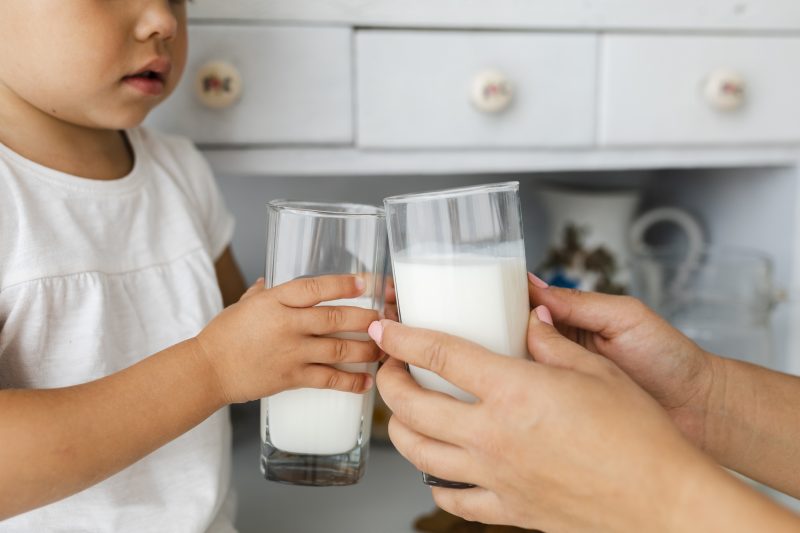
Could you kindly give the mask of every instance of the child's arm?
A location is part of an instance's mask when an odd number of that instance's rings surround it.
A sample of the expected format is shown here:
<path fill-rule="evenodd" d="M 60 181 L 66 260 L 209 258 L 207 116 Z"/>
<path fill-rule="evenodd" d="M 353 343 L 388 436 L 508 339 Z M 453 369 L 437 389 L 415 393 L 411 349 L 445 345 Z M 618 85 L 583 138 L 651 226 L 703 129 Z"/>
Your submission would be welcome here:
<path fill-rule="evenodd" d="M 215 263 L 215 268 L 219 286 L 222 293 L 224 306 L 226 307 L 238 301 L 244 293 L 246 289 L 246 285 L 240 270 L 236 263 L 230 247 L 227 247 L 223 253 Z"/>
<path fill-rule="evenodd" d="M 375 311 L 346 307 L 311 307 L 324 300 L 357 297 L 363 290 L 363 283 L 351 276 L 329 276 L 294 281 L 268 290 L 260 279 L 240 300 L 217 316 L 198 336 L 171 347 L 113 375 L 86 384 L 51 390 L 0 390 L 0 520 L 68 496 L 109 477 L 200 423 L 225 404 L 252 400 L 292 388 L 311 387 L 363 392 L 373 385 L 369 374 L 349 374 L 322 363 L 377 361 L 380 353 L 374 343 L 323 337 L 335 332 L 364 331 L 377 316 Z"/>

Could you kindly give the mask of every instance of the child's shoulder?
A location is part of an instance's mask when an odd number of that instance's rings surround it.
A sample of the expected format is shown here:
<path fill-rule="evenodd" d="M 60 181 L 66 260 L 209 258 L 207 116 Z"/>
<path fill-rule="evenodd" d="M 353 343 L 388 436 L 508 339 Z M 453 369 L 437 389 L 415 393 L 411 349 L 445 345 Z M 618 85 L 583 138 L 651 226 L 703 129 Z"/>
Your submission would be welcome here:
<path fill-rule="evenodd" d="M 148 155 L 155 157 L 169 157 L 181 161 L 194 161 L 203 159 L 199 151 L 192 141 L 188 138 L 183 136 L 165 133 L 145 126 L 141 126 L 128 131 L 128 135 L 135 148 L 146 151 Z"/>
<path fill-rule="evenodd" d="M 216 185 L 213 171 L 203 155 L 191 140 L 183 136 L 173 135 L 142 126 L 128 131 L 129 138 L 133 146 L 137 158 L 149 160 L 149 166 L 157 180 L 166 180 L 175 184 L 187 195 L 202 202 L 210 195 L 216 194 Z"/>
<path fill-rule="evenodd" d="M 174 178 L 194 180 L 205 180 L 213 174 L 205 158 L 191 140 L 186 137 L 166 133 L 142 126 L 128 131 L 129 138 L 133 145 L 136 156 L 151 160 L 158 167 Z"/>

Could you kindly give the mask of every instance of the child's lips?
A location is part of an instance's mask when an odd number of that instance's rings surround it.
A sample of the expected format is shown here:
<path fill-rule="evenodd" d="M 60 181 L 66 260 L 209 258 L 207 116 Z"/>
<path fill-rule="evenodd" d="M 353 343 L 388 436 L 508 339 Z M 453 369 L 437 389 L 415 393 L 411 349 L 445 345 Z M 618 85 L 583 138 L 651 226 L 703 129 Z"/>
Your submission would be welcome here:
<path fill-rule="evenodd" d="M 145 94 L 152 96 L 158 96 L 164 93 L 165 87 L 164 81 L 159 77 L 149 77 L 145 75 L 138 75 L 136 76 L 128 76 L 123 79 L 123 83 Z"/>
<path fill-rule="evenodd" d="M 163 57 L 159 57 L 151 61 L 134 73 L 123 78 L 122 82 L 145 94 L 153 96 L 159 96 L 164 92 L 167 79 L 171 70 L 171 63 L 169 59 Z"/>

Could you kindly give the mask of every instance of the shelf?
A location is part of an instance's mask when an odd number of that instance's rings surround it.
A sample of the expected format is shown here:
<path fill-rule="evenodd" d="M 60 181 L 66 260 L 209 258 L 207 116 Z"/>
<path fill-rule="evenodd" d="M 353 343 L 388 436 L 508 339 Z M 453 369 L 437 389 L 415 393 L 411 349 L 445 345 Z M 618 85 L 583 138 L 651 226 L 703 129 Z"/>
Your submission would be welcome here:
<path fill-rule="evenodd" d="M 629 170 L 664 168 L 724 168 L 733 167 L 796 166 L 800 161 L 800 146 L 780 147 L 670 148 L 648 149 L 561 150 L 535 151 L 522 150 L 510 151 L 477 150 L 465 151 L 421 151 L 359 150 L 351 148 L 265 148 L 261 149 L 205 147 L 204 152 L 217 175 L 242 176 L 350 176 L 423 174 L 427 175 L 594 170 Z"/>
<path fill-rule="evenodd" d="M 189 8 L 192 20 L 237 20 L 245 22 L 262 21 L 319 24 L 335 24 L 378 27 L 424 27 L 492 29 L 561 29 L 691 31 L 769 32 L 800 32 L 800 4 L 795 0 L 682 0 L 647 2 L 636 0 L 440 0 L 433 2 L 426 0 L 241 0 L 222 2 L 215 0 L 198 0 Z"/>

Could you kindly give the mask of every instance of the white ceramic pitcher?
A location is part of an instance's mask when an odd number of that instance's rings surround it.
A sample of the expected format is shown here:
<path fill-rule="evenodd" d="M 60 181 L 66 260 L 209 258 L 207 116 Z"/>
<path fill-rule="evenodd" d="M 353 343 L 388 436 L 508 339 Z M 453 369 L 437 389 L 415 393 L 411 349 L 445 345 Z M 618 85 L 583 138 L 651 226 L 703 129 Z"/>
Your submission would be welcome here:
<path fill-rule="evenodd" d="M 644 239 L 648 229 L 657 224 L 667 222 L 677 226 L 686 234 L 687 250 L 686 257 L 690 259 L 702 253 L 704 246 L 704 234 L 698 221 L 686 211 L 672 207 L 662 207 L 648 211 L 633 219 L 640 201 L 640 192 L 632 189 L 605 191 L 591 191 L 576 189 L 550 187 L 542 192 L 549 220 L 548 253 L 544 261 L 537 270 L 547 282 L 554 285 L 615 294 L 629 293 L 631 276 L 629 267 L 631 254 L 646 247 Z"/>

